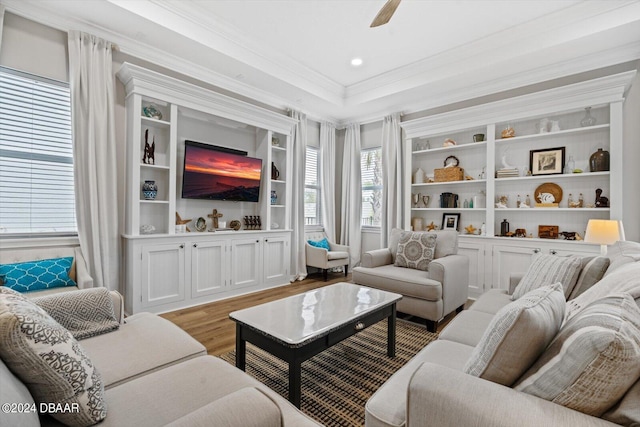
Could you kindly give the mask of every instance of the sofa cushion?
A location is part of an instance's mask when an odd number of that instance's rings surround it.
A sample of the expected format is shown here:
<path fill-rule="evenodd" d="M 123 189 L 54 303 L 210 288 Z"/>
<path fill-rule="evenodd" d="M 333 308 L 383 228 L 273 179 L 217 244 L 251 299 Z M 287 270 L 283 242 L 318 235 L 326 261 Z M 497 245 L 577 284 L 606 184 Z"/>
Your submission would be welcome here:
<path fill-rule="evenodd" d="M 35 405 L 33 398 L 26 387 L 8 368 L 0 358 L 0 403 L 4 404 L 9 403 L 17 406 L 8 411 L 3 409 L 0 413 L 0 425 L 15 427 L 39 427 L 40 423 L 37 411 L 25 410 L 18 411 L 17 405 L 19 404 L 30 409 Z"/>
<path fill-rule="evenodd" d="M 574 287 L 567 299 L 572 299 L 577 297 L 591 287 L 596 283 L 601 280 L 610 263 L 609 258 L 597 256 L 588 260 L 587 264 L 582 268 Z"/>
<path fill-rule="evenodd" d="M 392 255 L 392 262 L 395 263 L 397 251 L 398 249 L 398 243 L 402 234 L 404 230 L 397 228 L 393 228 L 390 233 L 389 240 L 389 249 Z"/>
<path fill-rule="evenodd" d="M 4 286 L 8 287 L 20 292 L 26 292 L 68 286 L 76 286 L 76 283 L 68 276 L 74 259 L 73 257 L 60 258 L 40 260 L 0 265 L 0 279 Z"/>
<path fill-rule="evenodd" d="M 507 294 L 507 290 L 501 289 L 491 289 L 484 293 L 469 307 L 468 311 L 478 311 L 491 314 L 495 314 L 503 307 L 512 302 L 511 295 Z"/>
<path fill-rule="evenodd" d="M 464 310 L 455 316 L 443 330 L 439 335 L 439 340 L 448 340 L 475 347 L 481 340 L 486 330 L 492 321 L 495 315 L 478 311 Z"/>
<path fill-rule="evenodd" d="M 206 348 L 184 331 L 168 320 L 150 313 L 139 313 L 127 318 L 125 323 L 116 331 L 86 339 L 81 342 L 83 346 L 95 365 L 101 371 L 106 390 L 130 380 L 173 364 L 199 356 L 206 355 Z"/>
<path fill-rule="evenodd" d="M 398 245 L 398 250 L 396 256 L 395 265 L 399 267 L 403 267 L 416 269 L 424 271 L 428 270 L 429 263 L 434 259 L 434 252 L 436 245 L 437 236 L 433 233 L 411 232 L 404 232 L 401 236 Z"/>
<path fill-rule="evenodd" d="M 610 265 L 603 277 L 605 277 L 613 273 L 626 264 L 633 263 L 640 260 L 640 243 L 631 241 L 619 241 L 614 244 L 609 246 L 608 249 L 607 255 L 610 260 Z"/>
<path fill-rule="evenodd" d="M 440 230 L 433 232 L 426 232 L 437 236 L 437 244 L 435 249 L 434 258 L 435 259 L 457 254 L 458 252 L 458 235 L 457 231 L 451 230 Z M 393 228 L 390 233 L 389 240 L 389 247 L 392 257 L 392 263 L 395 263 L 398 246 L 398 242 L 404 230 L 397 228 Z"/>
<path fill-rule="evenodd" d="M 311 246 L 325 249 L 328 251 L 330 250 L 330 246 L 328 240 L 324 238 L 320 240 L 309 240 L 307 241 Z"/>
<path fill-rule="evenodd" d="M 442 287 L 440 282 L 428 278 L 426 271 L 397 267 L 393 265 L 385 265 L 373 268 L 360 267 L 354 270 L 354 281 L 357 283 L 362 283 L 375 288 L 389 291 L 399 293 L 405 296 L 432 301 L 438 301 L 442 299 Z"/>
<path fill-rule="evenodd" d="M 29 389 L 36 402 L 48 404 L 52 403 L 71 408 L 71 410 L 56 412 L 52 416 L 60 422 L 71 425 L 93 425 L 106 417 L 106 406 L 104 398 L 104 391 L 100 374 L 74 337 L 42 309 L 24 297 L 4 288 L 0 289 L 0 355 L 9 368 Z"/>
<path fill-rule="evenodd" d="M 348 259 L 349 257 L 349 253 L 344 251 L 329 251 L 327 254 L 327 259 L 330 260 Z"/>
<path fill-rule="evenodd" d="M 565 315 L 565 322 L 570 319 L 586 306 L 611 294 L 618 292 L 630 293 L 635 298 L 640 298 L 640 263 L 630 263 L 620 267 L 613 273 L 605 276 L 596 284 L 577 297 L 567 302 L 567 309 Z"/>
<path fill-rule="evenodd" d="M 425 362 L 430 362 L 442 366 L 461 371 L 473 351 L 473 347 L 451 341 L 437 340 L 432 342 L 419 352 L 400 369 L 389 378 L 369 399 L 365 406 L 365 425 L 369 427 L 390 426 L 406 426 L 407 392 L 411 379 L 418 368 Z"/>
<path fill-rule="evenodd" d="M 640 426 L 640 380 L 638 380 L 627 392 L 621 400 L 613 407 L 605 413 L 602 417 L 604 419 L 620 425 L 635 427 Z"/>
<path fill-rule="evenodd" d="M 319 426 L 315 422 L 299 411 L 289 402 L 261 383 L 235 367 L 219 358 L 211 356 L 204 356 L 195 358 L 165 368 L 112 388 L 106 391 L 106 396 L 109 403 L 109 413 L 105 420 L 101 423 L 99 427 L 142 426 L 160 426 L 168 424 L 217 400 L 247 387 L 254 387 L 263 392 L 275 402 L 282 414 L 284 426 Z M 246 403 L 246 411 L 252 411 L 251 401 Z M 261 414 L 252 412 L 258 418 Z"/>
<path fill-rule="evenodd" d="M 539 287 L 560 282 L 563 286 L 565 297 L 570 294 L 577 280 L 580 270 L 582 261 L 580 257 L 561 257 L 553 255 L 539 254 L 534 259 L 520 282 L 513 293 L 512 299 L 515 300 L 521 297 L 530 291 Z"/>
<path fill-rule="evenodd" d="M 66 292 L 44 297 L 32 298 L 32 301 L 42 308 L 73 335 L 76 339 L 80 340 L 112 331 L 119 328 L 120 324 L 115 315 L 112 299 L 108 290 L 103 287 L 79 290 L 75 292 Z"/>
<path fill-rule="evenodd" d="M 246 387 L 216 400 L 190 413 L 165 426 L 168 427 L 207 427 L 211 426 L 220 427 L 282 427 L 282 416 L 278 407 L 273 400 L 257 388 L 251 387 Z M 251 403 L 251 411 L 247 411 L 247 402 Z"/>
<path fill-rule="evenodd" d="M 629 294 L 619 294 L 609 296 L 590 304 L 567 322 L 542 355 L 518 382 L 515 389 L 553 402 L 587 414 L 599 417 L 619 400 L 640 376 L 640 309 Z"/>
<path fill-rule="evenodd" d="M 466 373 L 497 383 L 507 386 L 511 386 L 533 363 L 540 355 L 555 336 L 560 328 L 563 318 L 565 306 L 565 301 L 561 283 L 542 287 L 530 292 L 498 311 L 487 328 L 464 369 Z"/>

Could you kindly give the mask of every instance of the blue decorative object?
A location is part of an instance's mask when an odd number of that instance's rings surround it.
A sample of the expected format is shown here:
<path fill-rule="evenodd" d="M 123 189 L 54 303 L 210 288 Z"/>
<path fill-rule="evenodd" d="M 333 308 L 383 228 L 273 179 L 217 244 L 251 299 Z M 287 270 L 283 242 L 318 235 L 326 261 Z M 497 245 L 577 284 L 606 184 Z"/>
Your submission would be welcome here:
<path fill-rule="evenodd" d="M 277 195 L 276 190 L 271 190 L 271 204 L 274 205 L 277 203 Z"/>
<path fill-rule="evenodd" d="M 0 265 L 0 278 L 5 286 L 19 292 L 23 292 L 48 289 L 52 288 L 70 286 L 76 286 L 76 283 L 68 276 L 73 262 L 73 257 L 59 258 L 33 261 L 11 264 L 4 264 Z"/>
<path fill-rule="evenodd" d="M 324 239 L 318 241 L 308 240 L 308 243 L 312 246 L 325 249 L 329 251 L 330 249 L 329 243 L 327 239 L 326 238 L 322 238 Z"/>
<path fill-rule="evenodd" d="M 143 185 L 142 188 L 142 192 L 144 199 L 149 200 L 153 200 L 157 197 L 157 193 L 158 189 L 157 186 L 153 180 L 146 180 Z"/>
<path fill-rule="evenodd" d="M 155 105 L 151 104 L 148 105 L 143 107 L 143 114 L 147 117 L 159 120 L 163 119 L 162 118 L 162 113 L 157 109 Z"/>

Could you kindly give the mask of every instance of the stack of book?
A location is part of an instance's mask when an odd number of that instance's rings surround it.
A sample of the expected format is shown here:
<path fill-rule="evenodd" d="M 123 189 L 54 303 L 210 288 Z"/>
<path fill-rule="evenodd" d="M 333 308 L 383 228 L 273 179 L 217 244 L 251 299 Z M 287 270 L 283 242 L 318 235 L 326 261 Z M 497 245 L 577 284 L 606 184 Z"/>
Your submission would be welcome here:
<path fill-rule="evenodd" d="M 501 168 L 503 169 L 498 169 L 496 175 L 497 178 L 502 178 L 519 177 L 519 174 L 518 169 L 514 168 Z"/>

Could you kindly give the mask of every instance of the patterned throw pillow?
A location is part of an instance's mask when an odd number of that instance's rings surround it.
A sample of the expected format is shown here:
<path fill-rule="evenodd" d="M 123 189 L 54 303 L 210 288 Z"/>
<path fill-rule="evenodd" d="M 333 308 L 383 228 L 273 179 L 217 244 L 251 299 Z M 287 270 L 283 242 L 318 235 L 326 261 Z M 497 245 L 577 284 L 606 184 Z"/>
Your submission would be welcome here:
<path fill-rule="evenodd" d="M 93 425 L 106 417 L 106 407 L 103 384 L 100 375 L 78 342 L 72 337 L 71 333 L 61 326 L 42 309 L 29 300 L 9 289 L 0 287 L 0 356 L 7 366 L 27 387 L 37 403 L 53 403 L 69 410 L 50 414 L 57 420 L 67 425 L 84 426 Z"/>
<path fill-rule="evenodd" d="M 573 256 L 571 257 L 563 257 L 542 254 L 535 257 L 524 276 L 513 293 L 512 300 L 516 300 L 532 290 L 542 286 L 560 282 L 563 286 L 564 292 L 566 297 L 570 294 L 578 278 L 581 266 L 581 258 Z"/>
<path fill-rule="evenodd" d="M 596 283 L 602 279 L 610 263 L 609 257 L 596 256 L 589 260 L 587 264 L 582 268 L 577 281 L 570 295 L 567 300 L 575 298 L 590 288 Z"/>
<path fill-rule="evenodd" d="M 499 310 L 491 321 L 478 345 L 474 349 L 470 358 L 464 368 L 464 372 L 506 386 L 511 386 L 536 360 L 556 335 L 562 323 L 565 307 L 565 300 L 561 283 L 545 286 L 534 290 Z"/>
<path fill-rule="evenodd" d="M 5 286 L 20 292 L 24 292 L 68 286 L 76 286 L 76 283 L 68 276 L 73 262 L 73 257 L 59 258 L 33 261 L 11 264 L 4 264 L 0 265 L 0 278 Z"/>
<path fill-rule="evenodd" d="M 324 238 L 318 241 L 308 240 L 308 242 L 311 246 L 325 249 L 329 251 L 330 250 L 330 246 L 328 240 Z"/>
<path fill-rule="evenodd" d="M 399 240 L 395 264 L 397 266 L 427 271 L 429 264 L 434 258 L 437 237 L 434 233 L 414 232 L 403 232 Z"/>
<path fill-rule="evenodd" d="M 621 399 L 640 376 L 640 309 L 629 294 L 616 294 L 604 298 L 593 303 L 586 307 L 566 323 L 542 355 L 516 384 L 515 389 L 590 415 L 599 417 Z"/>

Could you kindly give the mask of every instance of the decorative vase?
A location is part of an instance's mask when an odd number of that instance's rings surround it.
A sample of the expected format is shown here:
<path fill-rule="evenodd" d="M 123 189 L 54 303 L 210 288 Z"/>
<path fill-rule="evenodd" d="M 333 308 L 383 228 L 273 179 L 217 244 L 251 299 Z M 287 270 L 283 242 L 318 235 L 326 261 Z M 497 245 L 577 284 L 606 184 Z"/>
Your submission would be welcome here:
<path fill-rule="evenodd" d="M 598 148 L 598 150 L 590 156 L 590 168 L 591 172 L 610 171 L 610 155 L 608 151 L 601 149 L 603 148 Z"/>
<path fill-rule="evenodd" d="M 591 112 L 591 107 L 587 107 L 585 108 L 586 112 L 584 118 L 582 119 L 580 123 L 582 127 L 592 126 L 596 124 L 596 118 L 591 115 L 590 110 Z"/>
<path fill-rule="evenodd" d="M 146 180 L 142 186 L 142 191 L 144 199 L 148 200 L 152 200 L 156 199 L 158 190 L 157 186 L 153 180 Z"/>
<path fill-rule="evenodd" d="M 420 168 L 418 168 L 415 173 L 414 176 L 414 183 L 418 184 L 426 182 L 425 181 L 425 175 L 424 171 Z"/>
<path fill-rule="evenodd" d="M 157 120 L 161 120 L 162 118 L 162 114 L 153 103 L 148 105 L 143 107 L 143 114 L 147 117 L 152 118 Z"/>
<path fill-rule="evenodd" d="M 276 190 L 271 190 L 270 201 L 271 199 L 271 204 L 274 205 L 277 203 L 277 195 Z"/>
<path fill-rule="evenodd" d="M 505 218 L 501 224 L 501 236 L 507 236 L 507 235 L 509 232 L 509 223 Z"/>

